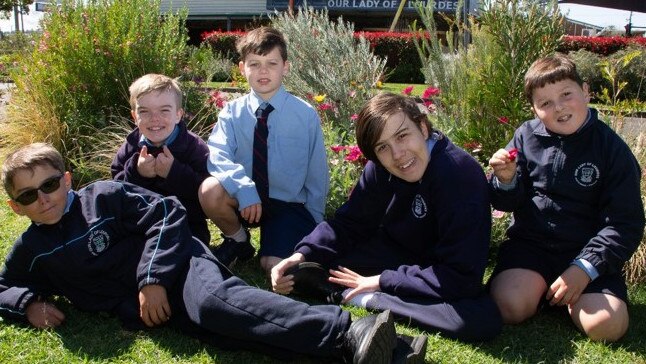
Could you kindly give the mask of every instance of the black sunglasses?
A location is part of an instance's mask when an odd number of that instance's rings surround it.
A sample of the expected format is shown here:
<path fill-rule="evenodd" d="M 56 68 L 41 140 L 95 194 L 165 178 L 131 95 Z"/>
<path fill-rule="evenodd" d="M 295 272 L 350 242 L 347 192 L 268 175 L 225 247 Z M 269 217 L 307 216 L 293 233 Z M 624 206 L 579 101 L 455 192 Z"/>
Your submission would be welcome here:
<path fill-rule="evenodd" d="M 22 193 L 13 199 L 15 201 L 19 203 L 24 206 L 29 205 L 36 201 L 38 198 L 38 190 L 39 190 L 46 194 L 49 194 L 59 189 L 61 180 L 64 175 L 59 175 L 46 179 L 37 189 L 30 189 Z"/>

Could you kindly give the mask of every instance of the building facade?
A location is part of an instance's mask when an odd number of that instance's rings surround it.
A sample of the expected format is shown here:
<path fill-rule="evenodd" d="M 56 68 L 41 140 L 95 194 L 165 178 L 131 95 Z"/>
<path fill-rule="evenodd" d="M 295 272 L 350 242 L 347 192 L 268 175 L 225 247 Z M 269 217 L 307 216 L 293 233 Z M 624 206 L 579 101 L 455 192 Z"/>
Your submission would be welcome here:
<path fill-rule="evenodd" d="M 286 0 L 161 0 L 162 12 L 177 11 L 182 8 L 188 8 L 187 23 L 192 42 L 198 42 L 200 34 L 207 31 L 218 30 L 227 31 L 248 29 L 268 22 L 270 14 L 288 10 L 290 1 Z M 355 30 L 378 31 L 388 30 L 391 26 L 401 0 L 293 0 L 294 8 L 307 6 L 316 9 L 327 9 L 330 18 L 335 19 L 342 15 L 344 20 L 354 23 Z M 464 15 L 474 13 L 478 6 L 478 0 L 465 0 L 463 9 L 458 9 L 459 1 L 447 0 L 435 0 L 435 11 L 453 15 L 460 10 Z M 417 12 L 411 0 L 405 2 L 402 14 L 397 23 L 396 31 L 408 31 L 411 21 L 417 18 Z M 438 15 L 438 26 L 441 31 L 444 24 Z M 424 4 L 431 0 L 423 0 Z"/>

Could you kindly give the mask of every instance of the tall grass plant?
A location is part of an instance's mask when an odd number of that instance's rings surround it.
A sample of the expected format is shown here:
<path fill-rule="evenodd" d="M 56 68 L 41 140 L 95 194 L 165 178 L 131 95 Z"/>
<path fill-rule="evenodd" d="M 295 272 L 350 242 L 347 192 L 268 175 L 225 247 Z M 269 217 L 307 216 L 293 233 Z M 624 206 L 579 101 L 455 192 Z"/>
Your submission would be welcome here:
<path fill-rule="evenodd" d="M 85 167 L 84 155 L 94 150 L 94 145 L 83 137 L 108 125 L 112 117 L 125 117 L 129 114 L 128 87 L 133 80 L 146 73 L 153 72 L 177 77 L 186 61 L 187 31 L 184 26 L 186 11 L 160 17 L 159 0 L 65 0 L 42 20 L 42 32 L 31 51 L 20 60 L 20 67 L 11 75 L 16 85 L 7 113 L 8 123 L 2 125 L 5 144 L 11 147 L 25 144 L 34 140 L 51 142 L 67 156 L 69 164 L 75 169 L 80 182 L 89 181 L 98 177 L 96 172 Z"/>
<path fill-rule="evenodd" d="M 459 10 L 452 19 L 444 16 L 450 27 L 444 39 L 437 38 L 437 28 L 434 18 L 433 2 L 416 5 L 422 24 L 413 23 L 413 31 L 430 33 L 430 37 L 417 37 L 417 47 L 422 61 L 426 82 L 441 89 L 441 106 L 437 124 L 449 134 L 457 144 L 469 150 L 485 163 L 494 151 L 504 146 L 511 138 L 516 127 L 531 116 L 528 104 L 523 96 L 523 79 L 525 71 L 534 60 L 555 50 L 563 33 L 562 20 L 555 1 L 543 5 L 533 1 L 511 0 L 494 0 L 483 4 L 478 20 L 474 18 L 462 19 Z M 465 39 L 472 39 L 470 44 L 465 43 Z"/>

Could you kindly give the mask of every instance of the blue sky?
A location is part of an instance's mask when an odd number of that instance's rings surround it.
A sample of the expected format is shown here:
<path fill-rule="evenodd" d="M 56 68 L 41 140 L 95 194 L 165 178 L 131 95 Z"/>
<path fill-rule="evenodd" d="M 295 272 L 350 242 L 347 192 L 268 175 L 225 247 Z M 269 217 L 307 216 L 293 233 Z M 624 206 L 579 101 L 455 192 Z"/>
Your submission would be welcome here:
<path fill-rule="evenodd" d="M 569 18 L 591 24 L 601 26 L 609 26 L 613 25 L 621 30 L 627 22 L 631 12 L 618 10 L 581 5 L 573 4 L 561 4 L 559 6 L 564 14 L 569 11 Z M 33 5 L 29 15 L 23 16 L 25 30 L 34 29 L 38 26 L 38 20 L 44 13 L 33 11 Z M 633 12 L 632 22 L 633 26 L 637 26 L 646 27 L 646 13 L 641 13 Z M 15 30 L 15 23 L 12 15 L 11 19 L 0 19 L 0 28 L 3 32 Z M 638 1 L 645 1 L 643 0 L 635 0 Z"/>

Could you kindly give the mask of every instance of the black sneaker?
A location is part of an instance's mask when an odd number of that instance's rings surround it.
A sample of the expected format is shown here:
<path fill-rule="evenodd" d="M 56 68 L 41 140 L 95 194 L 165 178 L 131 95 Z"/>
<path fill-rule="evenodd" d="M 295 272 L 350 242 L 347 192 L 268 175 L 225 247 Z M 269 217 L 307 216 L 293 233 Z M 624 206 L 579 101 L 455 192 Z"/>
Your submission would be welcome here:
<path fill-rule="evenodd" d="M 254 247 L 250 243 L 250 236 L 249 232 L 245 230 L 247 238 L 244 242 L 238 242 L 231 238 L 221 235 L 223 239 L 222 243 L 215 249 L 214 254 L 219 261 L 231 269 L 239 261 L 246 261 L 254 257 L 255 251 Z"/>
<path fill-rule="evenodd" d="M 428 339 L 426 335 L 421 335 L 413 337 L 408 335 L 398 334 L 397 337 L 397 345 L 393 353 L 392 364 L 424 364 Z"/>
<path fill-rule="evenodd" d="M 344 287 L 340 285 L 333 283 L 328 280 L 330 276 L 327 270 L 318 263 L 312 262 L 303 262 L 289 268 L 284 275 L 293 275 L 293 279 L 294 283 L 293 288 L 294 293 L 299 296 L 312 298 L 332 304 L 339 304 L 343 298 L 342 294 Z"/>
<path fill-rule="evenodd" d="M 342 346 L 344 350 L 344 358 L 346 363 L 361 364 L 390 364 L 397 341 L 393 316 L 389 310 L 387 310 L 377 315 L 370 315 L 352 322 L 349 329 L 345 334 Z"/>

